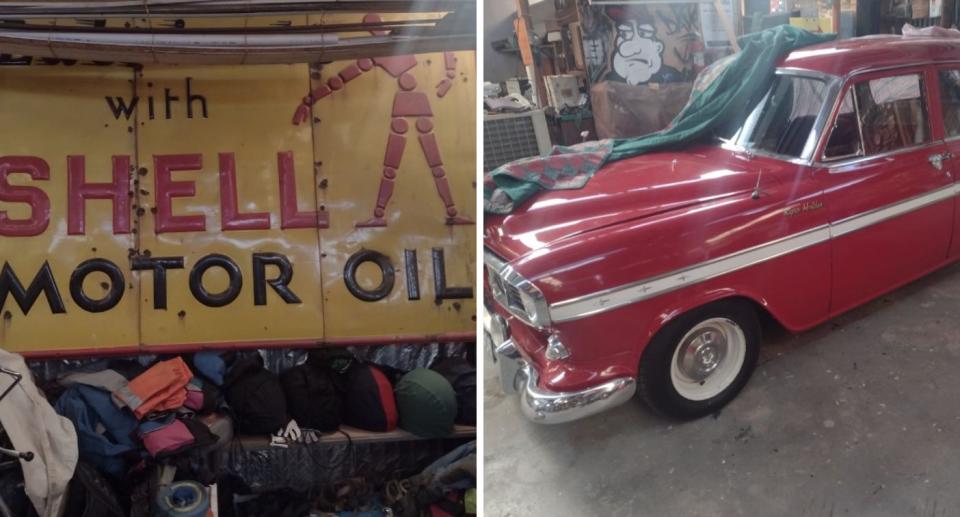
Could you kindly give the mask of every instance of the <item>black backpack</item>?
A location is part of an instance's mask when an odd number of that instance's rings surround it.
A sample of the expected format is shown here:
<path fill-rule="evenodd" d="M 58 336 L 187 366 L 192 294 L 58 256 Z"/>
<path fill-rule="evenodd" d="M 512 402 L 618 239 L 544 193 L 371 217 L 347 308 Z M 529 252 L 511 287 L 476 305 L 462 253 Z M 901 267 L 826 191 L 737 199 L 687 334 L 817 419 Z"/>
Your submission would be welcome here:
<path fill-rule="evenodd" d="M 91 465 L 79 460 L 76 466 L 73 477 L 68 486 L 68 496 L 63 513 L 64 517 L 122 517 L 127 514 L 123 509 L 113 488 L 107 480 Z"/>
<path fill-rule="evenodd" d="M 284 427 L 288 421 L 287 414 L 287 405 L 284 391 L 277 376 L 264 368 L 262 361 L 259 357 L 238 360 L 227 373 L 224 383 L 226 399 L 233 412 L 236 426 L 239 432 L 245 434 L 272 434 Z"/>
<path fill-rule="evenodd" d="M 449 381 L 455 392 L 458 406 L 456 421 L 457 424 L 476 426 L 476 368 L 466 360 L 458 358 L 447 358 L 439 361 L 433 365 L 431 369 L 442 375 Z"/>
<path fill-rule="evenodd" d="M 287 370 L 281 374 L 280 379 L 285 394 L 290 415 L 297 421 L 300 426 L 326 432 L 336 431 L 340 426 L 342 411 L 342 396 L 331 371 L 309 363 L 304 364 Z"/>

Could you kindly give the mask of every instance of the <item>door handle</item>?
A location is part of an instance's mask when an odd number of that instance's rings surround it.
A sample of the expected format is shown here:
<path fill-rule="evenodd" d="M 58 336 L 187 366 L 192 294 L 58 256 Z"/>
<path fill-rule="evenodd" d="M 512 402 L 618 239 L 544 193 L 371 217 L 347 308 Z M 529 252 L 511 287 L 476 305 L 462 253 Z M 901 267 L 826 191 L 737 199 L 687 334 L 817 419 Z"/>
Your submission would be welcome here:
<path fill-rule="evenodd" d="M 942 152 L 944 153 L 933 154 L 928 156 L 928 161 L 938 170 L 943 170 L 944 162 L 946 160 L 953 158 L 952 154 L 948 152 Z"/>

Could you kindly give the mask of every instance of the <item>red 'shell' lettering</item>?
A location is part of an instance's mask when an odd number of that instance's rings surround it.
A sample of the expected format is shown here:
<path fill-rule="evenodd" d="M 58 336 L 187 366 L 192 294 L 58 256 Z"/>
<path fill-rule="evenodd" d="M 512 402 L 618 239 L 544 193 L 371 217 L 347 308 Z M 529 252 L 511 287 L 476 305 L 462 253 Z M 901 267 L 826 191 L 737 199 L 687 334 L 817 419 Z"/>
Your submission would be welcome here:
<path fill-rule="evenodd" d="M 8 156 L 0 158 L 0 202 L 29 204 L 32 210 L 30 217 L 25 219 L 12 219 L 5 210 L 0 209 L 0 236 L 32 236 L 42 234 L 49 224 L 50 214 L 50 204 L 49 199 L 45 192 L 37 187 L 27 186 L 14 186 L 9 183 L 8 176 L 12 174 L 27 174 L 34 180 L 49 180 L 49 165 L 41 158 L 29 156 Z"/>
<path fill-rule="evenodd" d="M 51 210 L 50 198 L 40 186 L 13 184 L 8 178 L 13 174 L 24 174 L 34 181 L 49 181 L 51 168 L 42 158 L 31 156 L 0 156 L 0 236 L 15 237 L 41 235 L 49 225 Z M 87 179 L 87 164 L 84 155 L 71 155 L 66 158 L 67 201 L 66 211 L 67 231 L 69 235 L 84 235 L 86 230 L 86 203 L 91 200 L 109 200 L 112 204 L 114 234 L 128 234 L 132 228 L 131 158 L 127 156 L 112 156 L 112 182 L 92 182 Z M 183 179 L 173 180 L 173 172 L 203 172 L 203 155 L 195 154 L 154 155 L 153 159 L 156 212 L 155 233 L 206 231 L 207 221 L 203 214 L 174 214 L 173 199 L 195 197 L 196 181 Z M 270 212 L 241 212 L 238 195 L 235 153 L 225 152 L 218 155 L 221 225 L 221 231 L 258 230 L 270 229 L 272 220 Z M 329 227 L 328 213 L 324 211 L 302 211 L 298 205 L 293 152 L 277 152 L 277 171 L 280 212 L 280 229 Z M 8 204 L 29 205 L 30 217 L 14 217 L 8 213 Z"/>

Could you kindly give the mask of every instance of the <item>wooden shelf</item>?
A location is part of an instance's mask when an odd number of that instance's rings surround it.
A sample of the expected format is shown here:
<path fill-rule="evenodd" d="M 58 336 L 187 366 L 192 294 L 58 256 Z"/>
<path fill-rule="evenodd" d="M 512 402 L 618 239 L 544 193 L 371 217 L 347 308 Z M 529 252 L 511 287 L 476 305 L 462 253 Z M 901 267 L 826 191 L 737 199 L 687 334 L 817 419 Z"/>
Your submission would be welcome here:
<path fill-rule="evenodd" d="M 389 432 L 376 432 L 359 429 L 348 426 L 342 426 L 341 430 L 349 435 L 349 439 L 341 432 L 325 434 L 317 444 L 338 444 L 351 442 L 358 443 L 393 442 L 421 440 L 427 439 L 415 435 L 399 428 Z M 270 448 L 270 440 L 268 436 L 251 435 L 249 436 L 240 436 L 239 439 L 244 448 Z M 456 425 L 452 434 L 439 439 L 471 438 L 476 436 L 476 427 L 470 426 Z M 290 446 L 297 446 L 303 444 L 294 444 Z"/>

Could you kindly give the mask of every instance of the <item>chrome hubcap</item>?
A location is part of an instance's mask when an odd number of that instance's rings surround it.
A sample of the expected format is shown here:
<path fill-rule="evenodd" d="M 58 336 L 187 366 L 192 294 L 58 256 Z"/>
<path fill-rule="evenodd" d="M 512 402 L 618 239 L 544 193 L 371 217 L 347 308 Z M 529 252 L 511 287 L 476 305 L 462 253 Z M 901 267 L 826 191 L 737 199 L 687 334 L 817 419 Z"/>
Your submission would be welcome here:
<path fill-rule="evenodd" d="M 674 387 L 681 396 L 691 400 L 704 400 L 717 395 L 729 386 L 737 376 L 743 366 L 746 355 L 746 339 L 743 331 L 736 322 L 726 318 L 710 318 L 699 323 L 683 336 L 673 354 L 670 376 Z"/>
<path fill-rule="evenodd" d="M 726 355 L 727 349 L 727 340 L 724 334 L 719 329 L 712 327 L 705 327 L 691 335 L 682 343 L 678 359 L 680 370 L 690 379 L 696 381 L 705 380 L 710 374 L 714 372 Z"/>

